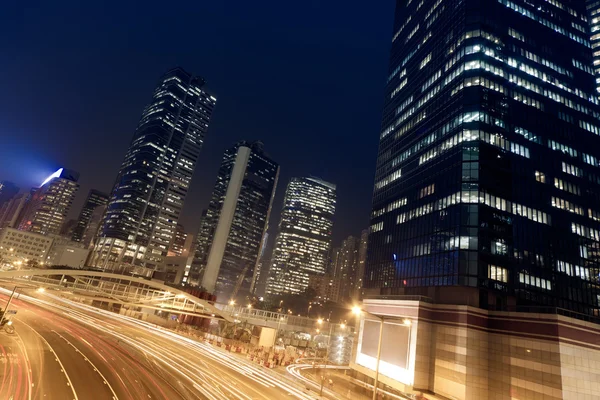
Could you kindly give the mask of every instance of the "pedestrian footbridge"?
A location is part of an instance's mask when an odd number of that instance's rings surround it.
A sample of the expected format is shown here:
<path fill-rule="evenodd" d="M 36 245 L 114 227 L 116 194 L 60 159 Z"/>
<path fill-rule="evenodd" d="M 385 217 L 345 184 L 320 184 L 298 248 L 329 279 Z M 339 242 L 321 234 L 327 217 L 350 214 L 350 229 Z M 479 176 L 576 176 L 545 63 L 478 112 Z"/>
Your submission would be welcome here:
<path fill-rule="evenodd" d="M 206 301 L 188 293 L 159 282 L 139 277 L 82 269 L 73 270 L 69 269 L 31 269 L 29 270 L 18 270 L 0 271 L 0 282 L 7 284 L 13 284 L 20 287 L 43 288 L 50 288 L 62 291 L 66 294 L 71 294 L 95 300 L 121 304 L 133 307 L 141 307 L 161 310 L 168 312 L 207 318 L 218 318 L 231 322 L 235 319 L 226 311 L 218 308 Z"/>

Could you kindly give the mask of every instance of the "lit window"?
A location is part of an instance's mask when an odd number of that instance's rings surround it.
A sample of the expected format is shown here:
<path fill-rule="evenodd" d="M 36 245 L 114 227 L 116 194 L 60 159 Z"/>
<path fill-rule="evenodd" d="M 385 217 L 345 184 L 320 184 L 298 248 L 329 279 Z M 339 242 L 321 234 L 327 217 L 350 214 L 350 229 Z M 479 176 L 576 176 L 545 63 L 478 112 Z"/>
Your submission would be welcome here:
<path fill-rule="evenodd" d="M 430 53 L 425 57 L 424 57 L 420 64 L 419 68 L 421 69 L 425 66 L 431 61 L 432 57 L 432 53 Z"/>
<path fill-rule="evenodd" d="M 508 273 L 506 268 L 501 267 L 493 265 L 489 264 L 491 265 L 488 265 L 488 278 L 494 280 L 500 281 L 505 283 L 508 282 Z"/>
<path fill-rule="evenodd" d="M 507 254 L 507 245 L 504 243 L 500 241 L 493 241 L 491 246 L 491 250 L 492 254 L 505 255 Z"/>
<path fill-rule="evenodd" d="M 539 171 L 535 171 L 535 177 L 536 181 L 537 181 L 541 183 L 545 183 L 546 181 L 545 174 Z"/>
<path fill-rule="evenodd" d="M 419 193 L 419 198 L 422 198 L 432 194 L 435 192 L 435 184 L 431 184 L 421 189 Z"/>

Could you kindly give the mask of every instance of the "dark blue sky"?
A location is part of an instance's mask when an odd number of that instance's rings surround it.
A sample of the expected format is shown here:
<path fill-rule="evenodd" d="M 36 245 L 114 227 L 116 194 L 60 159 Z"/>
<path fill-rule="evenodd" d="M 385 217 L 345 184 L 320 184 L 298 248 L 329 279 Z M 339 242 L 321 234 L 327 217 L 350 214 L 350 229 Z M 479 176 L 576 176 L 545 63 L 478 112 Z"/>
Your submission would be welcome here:
<path fill-rule="evenodd" d="M 79 171 L 81 188 L 72 213 L 75 217 L 90 187 L 109 192 L 142 110 L 162 72 L 177 65 L 206 78 L 208 87 L 219 99 L 184 210 L 183 221 L 188 231 L 196 231 L 201 210 L 206 207 L 222 152 L 239 139 L 262 140 L 268 153 L 282 166 L 272 225 L 277 225 L 284 190 L 290 177 L 314 175 L 338 184 L 338 210 L 333 234 L 336 245 L 345 235 L 356 234 L 368 225 L 383 94 L 391 36 L 394 2 L 390 0 L 367 1 L 333 0 L 291 2 L 278 0 L 250 1 L 28 1 L 5 0 L 0 17 L 0 39 L 2 55 L 0 66 L 0 178 L 15 181 L 24 189 L 36 185 L 61 165 Z"/>

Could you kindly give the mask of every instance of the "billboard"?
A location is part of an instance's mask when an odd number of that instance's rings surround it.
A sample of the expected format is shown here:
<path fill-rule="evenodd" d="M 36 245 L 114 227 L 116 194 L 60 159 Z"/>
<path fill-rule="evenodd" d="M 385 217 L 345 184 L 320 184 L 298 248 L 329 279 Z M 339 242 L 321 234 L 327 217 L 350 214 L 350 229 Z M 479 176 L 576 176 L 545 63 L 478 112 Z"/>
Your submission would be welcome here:
<path fill-rule="evenodd" d="M 413 374 L 414 364 L 411 369 L 411 352 L 409 351 L 411 344 L 411 329 L 415 329 L 415 325 L 408 325 L 403 324 L 402 320 L 392 319 L 384 321 L 379 369 L 379 373 L 393 379 L 408 385 L 412 385 L 413 381 Z M 381 324 L 380 320 L 362 319 L 359 334 L 359 340 L 356 357 L 356 363 L 374 371 L 376 367 L 379 338 Z"/>

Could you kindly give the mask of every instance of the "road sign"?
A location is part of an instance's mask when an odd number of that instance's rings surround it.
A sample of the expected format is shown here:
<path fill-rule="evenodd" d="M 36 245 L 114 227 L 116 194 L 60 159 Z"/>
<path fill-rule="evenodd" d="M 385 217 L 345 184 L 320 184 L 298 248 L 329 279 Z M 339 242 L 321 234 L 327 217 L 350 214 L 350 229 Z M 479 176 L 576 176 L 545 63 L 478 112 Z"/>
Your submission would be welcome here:
<path fill-rule="evenodd" d="M 17 310 L 8 310 L 7 309 L 6 314 L 16 314 L 17 312 Z"/>

